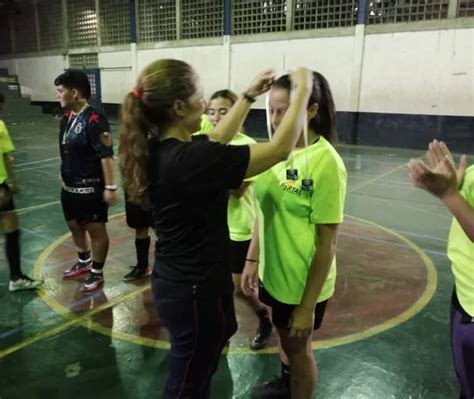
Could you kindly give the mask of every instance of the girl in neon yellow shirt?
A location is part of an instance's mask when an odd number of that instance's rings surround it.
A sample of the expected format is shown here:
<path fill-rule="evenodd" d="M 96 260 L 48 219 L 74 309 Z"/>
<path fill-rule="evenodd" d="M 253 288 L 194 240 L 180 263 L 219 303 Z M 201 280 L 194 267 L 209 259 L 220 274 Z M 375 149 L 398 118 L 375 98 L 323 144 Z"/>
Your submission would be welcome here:
<path fill-rule="evenodd" d="M 336 142 L 335 108 L 328 82 L 321 74 L 313 71 L 313 88 L 307 107 L 308 135 L 307 146 L 303 133 L 288 161 L 281 162 L 259 176 L 255 188 L 260 210 L 259 215 L 259 239 L 255 233 L 247 258 L 256 259 L 260 253 L 258 271 L 255 263 L 247 262 L 242 278 L 242 290 L 248 295 L 256 290 L 257 274 L 260 280 L 259 295 L 261 301 L 272 308 L 272 319 L 280 338 L 280 357 L 282 364 L 282 376 L 257 387 L 254 392 L 256 397 L 290 397 L 295 399 L 312 397 L 317 380 L 317 370 L 312 348 L 312 335 L 321 325 L 327 302 L 333 294 L 336 276 L 335 252 L 338 227 L 343 220 L 347 173 L 342 160 L 332 145 Z M 272 129 L 277 128 L 290 104 L 291 86 L 289 78 L 286 74 L 277 80 L 270 91 L 269 107 Z"/>
<path fill-rule="evenodd" d="M 230 190 L 227 216 L 230 236 L 230 259 L 233 281 L 236 295 L 243 297 L 259 318 L 259 326 L 257 332 L 250 345 L 251 349 L 257 350 L 266 347 L 272 335 L 272 324 L 267 309 L 259 300 L 257 295 L 243 296 L 241 289 L 241 276 L 246 262 L 246 258 L 252 236 L 256 218 L 256 207 L 253 187 L 256 177 L 245 180 L 238 189 Z M 238 99 L 237 95 L 229 90 L 221 90 L 214 93 L 209 100 L 208 117 L 214 128 L 225 114 L 226 115 Z M 246 145 L 255 144 L 256 141 L 243 133 L 238 132 L 229 144 L 236 145 Z"/>
<path fill-rule="evenodd" d="M 452 271 L 454 275 L 455 285 L 452 296 L 451 317 L 451 341 L 454 367 L 461 386 L 461 399 L 474 398 L 474 164 L 468 168 L 465 155 L 461 157 L 460 165 L 456 171 L 451 154 L 444 143 L 434 140 L 430 145 L 427 153 L 428 165 L 420 160 L 411 160 L 409 164 L 409 171 L 412 182 L 418 187 L 426 190 L 441 199 L 454 216 L 448 242 L 448 256 L 452 264 Z"/>
<path fill-rule="evenodd" d="M 11 154 L 15 149 L 4 121 L 0 119 L 0 221 L 5 233 L 5 250 L 6 258 L 10 271 L 9 291 L 12 292 L 23 290 L 29 290 L 36 289 L 43 281 L 32 279 L 23 273 L 21 267 L 20 236 L 20 231 L 18 223 L 18 219 L 12 194 L 16 193 L 18 188 L 16 178 L 16 174 L 13 168 L 13 158 Z M 0 112 L 2 112 L 5 101 L 4 95 L 0 92 Z M 6 182 L 10 179 L 10 183 Z"/>

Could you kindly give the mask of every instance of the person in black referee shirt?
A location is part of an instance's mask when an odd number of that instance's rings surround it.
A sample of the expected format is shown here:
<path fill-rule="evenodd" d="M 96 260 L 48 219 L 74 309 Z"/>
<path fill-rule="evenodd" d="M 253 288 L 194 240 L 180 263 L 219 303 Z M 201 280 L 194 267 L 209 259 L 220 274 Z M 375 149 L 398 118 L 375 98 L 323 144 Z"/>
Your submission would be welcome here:
<path fill-rule="evenodd" d="M 60 121 L 59 143 L 61 159 L 60 179 L 62 188 L 61 201 L 63 212 L 78 252 L 78 261 L 63 272 L 63 279 L 70 279 L 88 273 L 82 288 L 84 292 L 94 291 L 104 283 L 103 270 L 109 246 L 109 240 L 106 228 L 108 217 L 108 207 L 117 203 L 119 199 L 114 175 L 113 146 L 109 124 L 105 116 L 97 112 L 87 101 L 90 97 L 91 90 L 87 75 L 81 71 L 69 70 L 57 77 L 54 82 L 57 88 L 59 102 L 66 111 Z"/>
<path fill-rule="evenodd" d="M 209 389 L 212 376 L 217 369 L 220 353 L 237 328 L 233 299 L 233 288 L 229 254 L 230 237 L 227 222 L 228 190 L 240 187 L 244 179 L 260 173 L 288 157 L 300 134 L 305 120 L 306 106 L 312 86 L 312 74 L 302 67 L 291 75 L 296 86 L 292 102 L 272 142 L 238 146 L 227 145 L 237 132 L 256 98 L 270 88 L 274 75 L 272 71 L 265 71 L 254 80 L 228 113 L 209 135 L 192 136 L 200 127 L 201 116 L 204 110 L 203 92 L 196 72 L 186 62 L 170 59 L 161 59 L 147 66 L 140 74 L 137 85 L 124 99 L 120 138 L 120 164 L 126 190 L 131 199 L 149 203 L 152 210 L 157 241 L 152 283 L 154 299 L 162 325 L 169 330 L 171 343 L 170 356 L 170 371 L 162 398 L 209 398 Z"/>

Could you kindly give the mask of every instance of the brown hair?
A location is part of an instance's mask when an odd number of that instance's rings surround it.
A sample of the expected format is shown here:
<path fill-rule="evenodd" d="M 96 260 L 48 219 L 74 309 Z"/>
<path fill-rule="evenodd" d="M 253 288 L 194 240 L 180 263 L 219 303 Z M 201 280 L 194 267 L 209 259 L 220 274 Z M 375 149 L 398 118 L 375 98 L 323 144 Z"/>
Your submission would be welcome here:
<path fill-rule="evenodd" d="M 136 87 L 126 95 L 121 110 L 120 146 L 119 150 L 120 164 L 125 190 L 132 201 L 145 203 L 145 193 L 148 183 L 147 167 L 148 161 L 148 149 L 150 141 L 158 138 L 161 131 L 171 124 L 173 120 L 173 104 L 177 99 L 187 103 L 196 91 L 197 75 L 191 66 L 183 61 L 172 59 L 162 59 L 149 64 L 140 74 Z"/>
<path fill-rule="evenodd" d="M 324 76 L 318 72 L 313 71 L 313 87 L 311 95 L 308 102 L 308 108 L 317 102 L 319 108 L 318 113 L 314 118 L 309 121 L 309 127 L 316 133 L 321 135 L 332 144 L 337 144 L 336 117 L 336 112 L 335 105 L 330 87 L 328 82 Z M 291 83 L 289 75 L 283 75 L 274 83 L 273 88 L 277 88 L 291 90 Z"/>
<path fill-rule="evenodd" d="M 218 98 L 222 98 L 226 99 L 230 102 L 232 106 L 237 102 L 238 98 L 238 97 L 233 91 L 226 89 L 222 89 L 224 90 L 215 91 L 210 98 L 210 102 L 211 101 Z"/>

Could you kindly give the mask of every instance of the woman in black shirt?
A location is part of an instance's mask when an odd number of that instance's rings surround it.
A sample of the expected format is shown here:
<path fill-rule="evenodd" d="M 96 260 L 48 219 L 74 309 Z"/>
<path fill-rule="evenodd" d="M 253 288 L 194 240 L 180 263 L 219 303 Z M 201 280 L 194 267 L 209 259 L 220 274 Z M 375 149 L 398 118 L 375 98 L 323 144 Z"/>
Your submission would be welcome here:
<path fill-rule="evenodd" d="M 191 136 L 199 128 L 204 106 L 199 78 L 191 66 L 180 60 L 165 59 L 154 62 L 145 68 L 139 76 L 137 85 L 125 98 L 122 110 L 120 161 L 125 188 L 133 201 L 147 202 L 152 210 L 154 226 L 158 240 L 152 282 L 155 303 L 162 323 L 170 331 L 171 351 L 171 368 L 162 398 L 208 398 L 211 378 L 217 368 L 220 353 L 237 328 L 233 300 L 233 290 L 229 259 L 229 234 L 227 224 L 227 192 L 240 186 L 244 179 L 260 173 L 288 157 L 303 127 L 307 102 L 312 88 L 312 74 L 304 68 L 297 69 L 291 76 L 296 87 L 292 103 L 271 142 L 244 146 L 227 145 L 240 127 L 256 97 L 267 91 L 273 82 L 273 72 L 266 71 L 258 75 L 229 112 L 208 136 Z"/>

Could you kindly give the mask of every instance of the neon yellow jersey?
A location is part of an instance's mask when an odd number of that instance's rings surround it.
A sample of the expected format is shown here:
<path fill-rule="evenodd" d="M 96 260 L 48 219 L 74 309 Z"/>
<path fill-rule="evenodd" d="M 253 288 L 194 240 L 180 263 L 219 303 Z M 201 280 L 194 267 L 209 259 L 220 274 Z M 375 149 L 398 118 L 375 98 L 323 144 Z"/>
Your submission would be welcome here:
<path fill-rule="evenodd" d="M 256 206 L 254 192 L 254 182 L 256 177 L 249 178 L 244 181 L 250 184 L 242 196 L 238 198 L 232 195 L 229 196 L 228 211 L 228 223 L 231 241 L 246 241 L 251 239 L 252 237 L 256 216 Z M 243 133 L 237 133 L 233 140 L 231 141 L 230 145 L 248 145 L 256 143 L 256 141 Z"/>
<path fill-rule="evenodd" d="M 236 241 L 244 241 L 251 240 L 256 217 L 256 207 L 253 183 L 257 177 L 253 177 L 244 181 L 251 183 L 243 195 L 239 198 L 229 194 L 228 211 L 228 226 L 231 240 Z M 229 144 L 234 145 L 248 145 L 256 143 L 256 141 L 243 133 L 238 132 Z M 201 127 L 205 129 L 194 134 L 196 135 L 209 133 L 213 128 L 212 123 L 210 129 L 207 129 L 207 123 L 202 120 Z M 207 116 L 204 117 L 208 120 Z"/>
<path fill-rule="evenodd" d="M 213 130 L 213 126 L 208 116 L 209 115 L 203 114 L 201 117 L 201 123 L 200 130 L 198 133 L 202 134 L 206 134 L 211 132 Z"/>
<path fill-rule="evenodd" d="M 4 155 L 15 150 L 15 148 L 10 137 L 8 130 L 4 122 L 0 119 L 0 154 L 1 152 L 0 161 L 0 183 L 4 183 L 8 177 L 8 172 L 6 169 L 4 159 Z"/>
<path fill-rule="evenodd" d="M 295 150 L 289 160 L 279 163 L 258 178 L 255 189 L 259 207 L 260 258 L 259 276 L 266 290 L 278 301 L 288 304 L 300 304 L 303 295 L 310 266 L 317 247 L 316 224 L 337 224 L 342 223 L 346 190 L 347 173 L 343 161 L 332 145 L 321 136 L 318 141 L 305 149 Z M 336 277 L 336 261 L 334 260 L 318 301 L 325 301 L 333 295 Z M 307 191 L 302 189 L 302 179 L 312 179 L 314 189 Z M 297 169 L 297 180 L 286 179 L 288 169 Z"/>
<path fill-rule="evenodd" d="M 457 296 L 460 303 L 464 310 L 470 315 L 474 317 L 474 244 L 465 233 L 455 217 L 453 219 L 448 242 L 448 256 L 452 263 L 452 271 L 454 275 Z M 473 209 L 474 207 L 474 165 L 471 165 L 466 171 L 462 188 L 460 192 L 463 197 Z"/>

